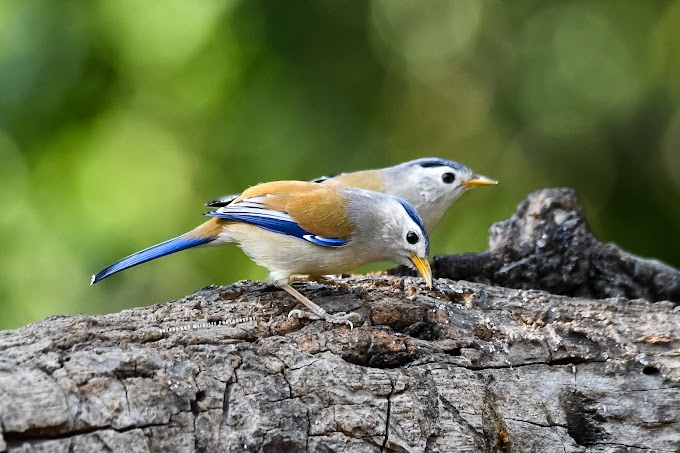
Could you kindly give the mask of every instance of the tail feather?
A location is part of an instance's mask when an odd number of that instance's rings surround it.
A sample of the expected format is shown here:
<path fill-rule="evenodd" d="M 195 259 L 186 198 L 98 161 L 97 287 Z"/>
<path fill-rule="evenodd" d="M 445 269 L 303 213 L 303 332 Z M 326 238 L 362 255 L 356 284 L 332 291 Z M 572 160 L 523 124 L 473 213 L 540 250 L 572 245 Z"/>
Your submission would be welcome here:
<path fill-rule="evenodd" d="M 208 243 L 215 239 L 214 237 L 193 237 L 184 235 L 169 240 L 135 253 L 118 261 L 102 270 L 98 273 L 92 276 L 91 285 L 113 274 L 123 270 L 154 259 L 187 249 Z"/>
<path fill-rule="evenodd" d="M 240 196 L 241 195 L 235 194 L 231 194 L 233 195 L 226 195 L 214 200 L 204 204 L 207 207 L 215 207 L 217 208 L 226 206 L 230 204 Z"/>

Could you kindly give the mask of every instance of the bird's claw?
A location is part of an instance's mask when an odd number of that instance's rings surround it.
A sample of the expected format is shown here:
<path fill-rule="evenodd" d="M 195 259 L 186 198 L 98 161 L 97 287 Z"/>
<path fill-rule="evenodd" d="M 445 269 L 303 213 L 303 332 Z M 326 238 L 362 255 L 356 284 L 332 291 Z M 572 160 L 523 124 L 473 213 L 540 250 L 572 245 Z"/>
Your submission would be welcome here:
<path fill-rule="evenodd" d="M 351 331 L 353 328 L 353 324 L 351 320 L 353 318 L 355 318 L 355 321 L 359 321 L 362 317 L 358 314 L 353 312 L 348 313 L 342 312 L 332 315 L 327 315 L 325 320 L 332 323 L 341 324 L 345 324 L 349 325 Z"/>
<path fill-rule="evenodd" d="M 312 312 L 295 309 L 289 312 L 288 318 L 295 317 L 302 319 L 304 318 L 312 320 L 318 320 L 323 319 L 328 322 L 336 324 L 348 324 L 351 331 L 353 328 L 353 324 L 351 320 L 353 317 L 357 321 L 361 319 L 359 314 L 352 312 L 350 313 L 342 312 L 335 314 L 326 314 L 323 316 Z"/>
<path fill-rule="evenodd" d="M 320 316 L 314 313 L 309 311 L 305 311 L 297 309 L 296 309 L 289 311 L 288 318 L 290 318 L 295 317 L 299 319 L 304 319 L 317 320 L 322 319 Z"/>

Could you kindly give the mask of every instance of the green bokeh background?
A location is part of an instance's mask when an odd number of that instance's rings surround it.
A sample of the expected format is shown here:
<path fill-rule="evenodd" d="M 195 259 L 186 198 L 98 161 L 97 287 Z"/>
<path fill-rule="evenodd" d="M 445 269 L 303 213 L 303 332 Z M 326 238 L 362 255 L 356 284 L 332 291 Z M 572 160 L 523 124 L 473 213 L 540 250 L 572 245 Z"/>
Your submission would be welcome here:
<path fill-rule="evenodd" d="M 501 182 L 497 187 L 476 189 L 462 198 L 432 236 L 432 254 L 484 250 L 489 225 L 510 215 L 528 192 L 546 186 L 575 186 L 597 236 L 634 252 L 680 266 L 680 21 L 679 1 L 546 1 L 410 0 L 264 2 L 255 0 L 107 0 L 97 1 L 3 0 L 0 7 L 0 328 L 12 328 L 53 314 L 100 313 L 175 299 L 205 285 L 266 278 L 266 272 L 253 264 L 235 247 L 189 251 L 149 263 L 89 287 L 89 275 L 123 256 L 186 231 L 202 221 L 203 202 L 259 182 L 280 179 L 308 179 L 329 173 L 387 166 L 418 157 L 435 156 L 457 160 Z"/>

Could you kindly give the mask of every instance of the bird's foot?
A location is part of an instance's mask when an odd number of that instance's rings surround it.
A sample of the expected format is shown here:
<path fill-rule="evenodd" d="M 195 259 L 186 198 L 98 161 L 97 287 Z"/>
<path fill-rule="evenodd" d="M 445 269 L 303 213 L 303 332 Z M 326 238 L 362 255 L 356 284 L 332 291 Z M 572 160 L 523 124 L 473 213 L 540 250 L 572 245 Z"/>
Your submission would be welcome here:
<path fill-rule="evenodd" d="M 342 312 L 334 314 L 324 313 L 323 315 L 307 311 L 306 311 L 296 309 L 289 312 L 288 317 L 296 317 L 300 319 L 306 318 L 312 320 L 318 320 L 323 319 L 328 322 L 336 324 L 345 324 L 349 325 L 350 329 L 353 329 L 353 324 L 352 319 L 358 321 L 362 318 L 359 314 L 352 312 L 350 313 Z"/>

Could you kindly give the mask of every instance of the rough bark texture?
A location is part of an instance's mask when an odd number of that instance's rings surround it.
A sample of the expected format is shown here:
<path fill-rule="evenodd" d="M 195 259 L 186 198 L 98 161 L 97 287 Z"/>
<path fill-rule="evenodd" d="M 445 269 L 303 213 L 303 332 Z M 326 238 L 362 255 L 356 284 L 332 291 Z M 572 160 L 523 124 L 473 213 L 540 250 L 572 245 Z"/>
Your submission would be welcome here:
<path fill-rule="evenodd" d="M 436 290 L 428 290 L 419 278 L 386 276 L 346 278 L 349 289 L 312 284 L 300 285 L 303 292 L 331 311 L 358 311 L 366 323 L 350 331 L 348 327 L 285 317 L 296 303 L 286 293 L 252 282 L 203 289 L 178 301 L 101 316 L 53 317 L 14 331 L 0 332 L 0 452 L 184 451 L 231 451 L 294 452 L 298 451 L 397 452 L 535 451 L 558 452 L 680 451 L 680 311 L 674 302 L 649 302 L 669 297 L 677 302 L 678 272 L 657 262 L 638 258 L 592 239 L 571 191 L 547 190 L 530 195 L 512 219 L 492 227 L 492 253 L 436 259 L 438 274 L 462 275 L 468 262 L 476 274 L 464 274 L 497 286 L 439 278 Z M 575 297 L 507 286 L 541 288 Z"/>
<path fill-rule="evenodd" d="M 599 242 L 590 231 L 582 209 L 572 189 L 548 189 L 533 193 L 519 205 L 516 213 L 508 220 L 494 224 L 490 230 L 490 252 L 456 255 L 438 256 L 432 261 L 435 277 L 469 281 L 521 289 L 541 289 L 555 294 L 591 298 L 624 297 L 628 299 L 641 298 L 651 301 L 667 300 L 680 303 L 680 271 L 655 260 L 641 258 L 630 254 L 611 244 Z M 391 272 L 396 275 L 414 275 L 410 270 L 402 267 Z"/>

